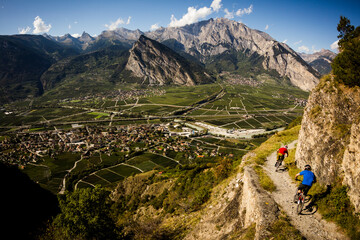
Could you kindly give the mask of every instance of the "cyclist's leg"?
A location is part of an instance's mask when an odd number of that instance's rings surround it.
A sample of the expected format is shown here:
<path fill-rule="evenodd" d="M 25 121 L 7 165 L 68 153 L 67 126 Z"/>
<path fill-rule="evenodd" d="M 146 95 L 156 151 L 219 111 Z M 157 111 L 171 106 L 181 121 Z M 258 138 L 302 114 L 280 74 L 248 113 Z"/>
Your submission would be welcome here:
<path fill-rule="evenodd" d="M 309 191 L 311 187 L 311 186 L 306 185 L 302 185 L 304 186 L 303 189 L 304 196 L 306 197 L 308 192 L 309 192 Z"/>
<path fill-rule="evenodd" d="M 281 166 L 284 159 L 284 155 L 281 155 L 279 159 L 280 161 L 280 166 Z"/>
<path fill-rule="evenodd" d="M 277 160 L 275 164 L 275 167 L 278 163 L 280 167 L 282 154 L 280 153 L 278 153 L 277 156 Z"/>
<path fill-rule="evenodd" d="M 300 182 L 300 184 L 296 190 L 296 192 L 294 196 L 294 202 L 296 203 L 298 200 L 298 196 L 300 192 L 301 189 L 302 191 L 304 184 L 303 186 Z"/>

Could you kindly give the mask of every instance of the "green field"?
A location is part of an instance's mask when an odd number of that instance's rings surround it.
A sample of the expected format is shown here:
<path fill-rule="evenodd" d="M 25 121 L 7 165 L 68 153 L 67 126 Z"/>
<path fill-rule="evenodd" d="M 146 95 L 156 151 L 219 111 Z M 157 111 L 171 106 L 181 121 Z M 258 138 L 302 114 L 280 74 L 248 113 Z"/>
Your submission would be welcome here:
<path fill-rule="evenodd" d="M 78 188 L 89 187 L 96 185 L 108 186 L 120 181 L 129 176 L 143 172 L 150 171 L 154 169 L 164 169 L 167 167 L 174 167 L 179 164 L 165 157 L 150 153 L 143 153 L 132 158 L 127 161 L 123 164 L 119 164 L 111 167 L 105 168 L 82 178 L 77 185 Z"/>
<path fill-rule="evenodd" d="M 119 165 L 109 168 L 112 171 L 124 177 L 127 177 L 132 175 L 133 174 L 142 173 L 138 169 L 124 165 Z"/>

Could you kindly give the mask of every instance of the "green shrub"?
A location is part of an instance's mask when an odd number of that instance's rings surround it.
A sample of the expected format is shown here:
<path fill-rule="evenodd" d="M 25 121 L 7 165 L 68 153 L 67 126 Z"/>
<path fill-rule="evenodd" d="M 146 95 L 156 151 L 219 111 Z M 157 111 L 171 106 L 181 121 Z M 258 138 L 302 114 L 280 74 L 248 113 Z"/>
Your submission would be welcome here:
<path fill-rule="evenodd" d="M 117 239 L 116 228 L 115 222 L 110 211 L 112 203 L 109 197 L 109 192 L 103 188 L 97 187 L 93 189 L 91 188 L 81 189 L 63 196 L 59 196 L 59 200 L 61 212 L 56 218 L 53 223 L 54 228 L 56 229 L 55 234 L 59 234 L 59 239 Z"/>
<path fill-rule="evenodd" d="M 255 166 L 254 169 L 257 174 L 259 177 L 260 185 L 266 190 L 272 192 L 276 190 L 276 187 L 274 183 L 268 175 L 264 172 L 263 168 L 259 166 Z"/>
<path fill-rule="evenodd" d="M 290 129 L 296 126 L 301 125 L 302 119 L 304 117 L 300 116 L 296 118 L 285 128 L 287 129 L 285 130 Z"/>
<path fill-rule="evenodd" d="M 305 239 L 296 228 L 292 225 L 291 225 L 289 217 L 283 212 L 282 211 L 279 217 L 272 225 L 269 230 L 272 234 L 272 238 L 270 239 L 279 240 L 285 240 L 289 239 L 296 240 L 301 240 Z"/>
<path fill-rule="evenodd" d="M 336 222 L 340 227 L 344 229 L 348 236 L 352 239 L 360 239 L 360 221 L 359 217 L 354 212 L 354 208 L 347 194 L 348 187 L 340 185 L 331 188 L 325 189 L 319 193 L 315 194 L 313 198 L 314 204 L 317 204 L 320 212 L 326 220 L 327 219 Z"/>

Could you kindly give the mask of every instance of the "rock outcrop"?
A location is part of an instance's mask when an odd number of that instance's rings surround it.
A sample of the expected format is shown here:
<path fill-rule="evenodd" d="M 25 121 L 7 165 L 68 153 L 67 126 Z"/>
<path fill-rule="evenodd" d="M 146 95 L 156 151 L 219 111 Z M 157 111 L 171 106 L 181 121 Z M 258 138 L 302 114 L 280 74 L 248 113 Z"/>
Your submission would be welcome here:
<path fill-rule="evenodd" d="M 277 205 L 271 196 L 260 186 L 258 177 L 252 167 L 246 166 L 243 173 L 238 173 L 226 186 L 219 194 L 221 201 L 218 197 L 216 202 L 208 204 L 208 206 L 198 225 L 184 238 L 188 240 L 203 239 L 228 239 L 236 232 L 243 231 L 250 228 L 255 227 L 255 234 L 254 239 L 265 239 L 271 236 L 267 229 L 276 221 L 279 211 Z"/>
<path fill-rule="evenodd" d="M 151 85 L 160 85 L 171 84 L 191 86 L 199 83 L 208 82 L 211 80 L 200 66 L 193 66 L 184 58 L 166 46 L 148 38 L 142 35 L 134 45 L 130 51 L 130 55 L 125 68 L 133 72 L 134 76 L 143 79 L 143 83 L 147 83 Z"/>
<path fill-rule="evenodd" d="M 174 39 L 183 45 L 186 52 L 203 60 L 207 57 L 217 55 L 225 52 L 229 50 L 235 50 L 247 53 L 249 55 L 255 53 L 263 57 L 263 67 L 268 70 L 276 70 L 282 76 L 288 77 L 293 84 L 304 90 L 308 91 L 314 88 L 318 82 L 319 74 L 313 69 L 293 50 L 285 44 L 277 41 L 272 38 L 267 34 L 258 30 L 254 30 L 241 23 L 223 18 L 212 19 L 181 27 L 174 27 L 162 28 L 153 32 L 146 33 L 147 36 L 160 42 L 171 39 Z"/>
<path fill-rule="evenodd" d="M 306 163 L 311 165 L 320 182 L 325 185 L 340 181 L 349 187 L 349 193 L 350 199 L 355 206 L 357 212 L 360 212 L 360 162 L 358 161 L 360 158 L 360 87 L 351 88 L 335 82 L 331 76 L 326 76 L 311 94 L 305 110 L 301 128 L 299 135 L 299 140 L 296 153 L 296 160 L 299 167 L 303 168 Z"/>

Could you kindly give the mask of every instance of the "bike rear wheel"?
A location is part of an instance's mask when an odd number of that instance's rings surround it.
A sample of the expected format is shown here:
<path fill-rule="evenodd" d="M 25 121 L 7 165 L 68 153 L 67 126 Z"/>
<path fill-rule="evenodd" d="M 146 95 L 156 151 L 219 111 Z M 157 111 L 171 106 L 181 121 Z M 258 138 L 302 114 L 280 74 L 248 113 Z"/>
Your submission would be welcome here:
<path fill-rule="evenodd" d="M 275 165 L 275 169 L 276 167 L 275 171 L 277 171 L 280 165 L 281 161 L 277 160 L 277 161 Z"/>

